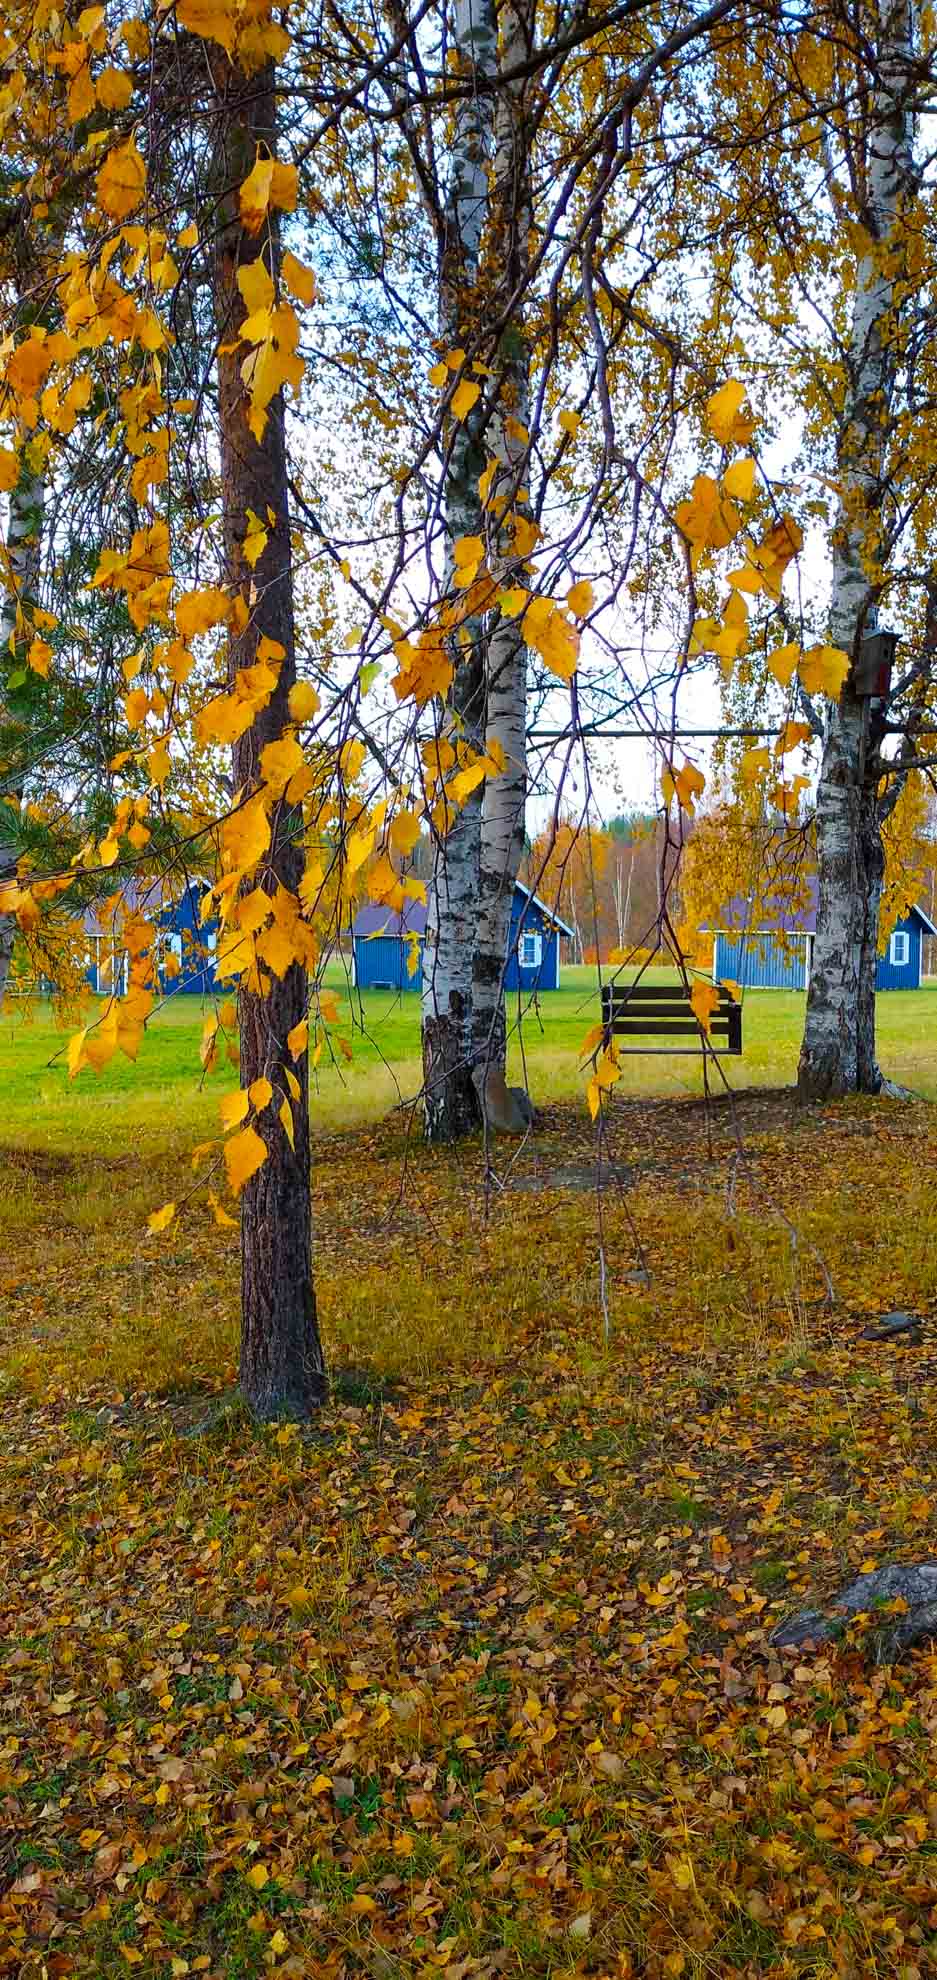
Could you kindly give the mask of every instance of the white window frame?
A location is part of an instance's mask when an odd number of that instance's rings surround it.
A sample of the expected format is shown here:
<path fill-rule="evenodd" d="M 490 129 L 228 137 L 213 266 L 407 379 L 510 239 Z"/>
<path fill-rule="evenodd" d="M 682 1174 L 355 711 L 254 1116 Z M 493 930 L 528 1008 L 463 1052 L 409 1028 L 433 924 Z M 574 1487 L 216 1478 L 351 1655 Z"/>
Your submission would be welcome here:
<path fill-rule="evenodd" d="M 521 969 L 534 969 L 539 968 L 542 962 L 543 950 L 542 937 L 539 931 L 526 929 L 521 932 L 518 961 Z"/>
<path fill-rule="evenodd" d="M 891 937 L 889 959 L 892 966 L 897 967 L 906 967 L 910 961 L 910 936 L 908 932 L 903 930 L 896 930 Z"/>

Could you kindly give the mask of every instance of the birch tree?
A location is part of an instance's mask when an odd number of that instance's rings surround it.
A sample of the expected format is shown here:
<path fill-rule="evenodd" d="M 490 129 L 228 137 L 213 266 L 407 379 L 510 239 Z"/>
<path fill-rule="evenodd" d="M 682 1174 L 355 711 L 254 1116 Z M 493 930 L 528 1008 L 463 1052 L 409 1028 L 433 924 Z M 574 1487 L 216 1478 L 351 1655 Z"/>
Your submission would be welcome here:
<path fill-rule="evenodd" d="M 832 541 L 831 636 L 855 663 L 863 639 L 877 631 L 887 552 L 883 502 L 890 431 L 905 327 L 912 299 L 902 227 L 918 187 L 914 158 L 914 18 L 907 0 L 893 6 L 885 0 L 877 16 L 864 162 L 864 195 L 859 214 L 864 245 L 858 256 L 838 447 L 839 513 Z M 875 1051 L 875 976 L 884 867 L 878 739 L 870 734 L 871 698 L 857 692 L 853 674 L 827 717 L 816 809 L 818 892 L 817 922 L 798 1085 L 806 1098 L 858 1091 L 877 1092 L 882 1082 Z"/>

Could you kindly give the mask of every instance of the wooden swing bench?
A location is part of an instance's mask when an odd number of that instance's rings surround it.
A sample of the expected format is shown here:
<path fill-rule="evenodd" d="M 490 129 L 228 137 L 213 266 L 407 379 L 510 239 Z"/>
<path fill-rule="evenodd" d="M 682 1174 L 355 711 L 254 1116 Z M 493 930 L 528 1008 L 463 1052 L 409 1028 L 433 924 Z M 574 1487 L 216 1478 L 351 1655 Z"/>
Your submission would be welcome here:
<path fill-rule="evenodd" d="M 699 1056 L 704 1034 L 690 1002 L 690 991 L 683 986 L 648 986 L 639 983 L 629 986 L 604 985 L 602 989 L 602 1017 L 606 1046 L 614 1040 L 649 1036 L 693 1038 L 696 1042 L 682 1046 L 627 1044 L 621 1048 L 627 1053 L 646 1055 Z M 719 986 L 719 1005 L 711 1015 L 709 1043 L 718 1056 L 742 1054 L 742 1007 L 723 986 Z"/>

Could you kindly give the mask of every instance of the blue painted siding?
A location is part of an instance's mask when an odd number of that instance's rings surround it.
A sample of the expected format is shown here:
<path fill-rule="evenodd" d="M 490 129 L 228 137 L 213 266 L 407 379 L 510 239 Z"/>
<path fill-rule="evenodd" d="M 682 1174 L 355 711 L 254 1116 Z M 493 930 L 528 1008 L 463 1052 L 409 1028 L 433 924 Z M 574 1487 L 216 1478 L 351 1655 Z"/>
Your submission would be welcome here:
<path fill-rule="evenodd" d="M 559 936 L 555 928 L 548 933 L 543 914 L 537 905 L 521 893 L 515 893 L 512 910 L 509 952 L 505 977 L 505 990 L 529 992 L 553 990 L 559 988 Z M 541 952 L 539 961 L 528 966 L 521 961 L 525 934 L 539 938 Z"/>
<path fill-rule="evenodd" d="M 160 968 L 160 987 L 166 995 L 188 994 L 206 995 L 216 987 L 214 956 L 217 938 L 217 921 L 202 926 L 199 919 L 200 885 L 184 889 L 180 901 L 154 916 L 150 915 L 145 898 L 142 903 L 143 914 L 154 920 L 159 933 L 159 947 L 161 954 L 171 951 L 179 964 L 179 973 L 173 976 Z M 112 987 L 123 995 L 127 986 L 128 972 L 126 952 L 118 949 L 115 969 L 111 966 L 112 946 L 110 936 L 89 936 L 90 960 L 85 976 L 91 988 L 101 994 L 109 994 Z"/>
<path fill-rule="evenodd" d="M 806 937 L 801 934 L 789 935 L 785 947 L 781 947 L 774 935 L 751 934 L 747 937 L 720 933 L 715 937 L 714 978 L 715 982 L 736 981 L 744 988 L 802 989 L 806 988 Z"/>
<path fill-rule="evenodd" d="M 891 963 L 891 937 L 883 957 L 879 958 L 876 973 L 876 990 L 916 989 L 920 987 L 922 952 L 922 933 L 920 925 L 913 917 L 906 917 L 897 923 L 895 932 L 905 933 L 908 937 L 908 955 L 906 963 L 902 965 Z"/>
<path fill-rule="evenodd" d="M 508 992 L 550 991 L 559 988 L 560 936 L 536 903 L 518 890 L 513 900 L 509 952 L 504 985 Z M 396 935 L 355 935 L 354 942 L 356 982 L 362 990 L 386 985 L 399 992 L 421 991 L 423 986 L 422 955 L 415 976 L 407 973 L 408 950 L 406 940 Z M 521 960 L 525 935 L 537 936 L 540 946 L 539 959 L 527 965 Z"/>
<path fill-rule="evenodd" d="M 356 937 L 354 943 L 357 984 L 359 988 L 387 987 L 399 991 L 418 991 L 422 989 L 422 938 L 420 945 L 420 958 L 415 974 L 409 976 L 407 966 L 410 952 L 407 943 L 396 936 L 377 935 L 372 937 Z"/>

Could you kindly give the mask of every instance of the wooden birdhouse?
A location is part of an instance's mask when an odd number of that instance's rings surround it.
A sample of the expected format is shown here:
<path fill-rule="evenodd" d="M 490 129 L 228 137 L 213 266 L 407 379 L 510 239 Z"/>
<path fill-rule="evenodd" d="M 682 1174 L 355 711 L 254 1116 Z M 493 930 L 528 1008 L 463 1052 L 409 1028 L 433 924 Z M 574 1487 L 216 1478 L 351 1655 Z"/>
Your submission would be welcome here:
<path fill-rule="evenodd" d="M 890 691 L 892 669 L 899 636 L 895 631 L 879 629 L 867 635 L 861 642 L 853 670 L 854 690 L 857 696 L 884 699 Z"/>

